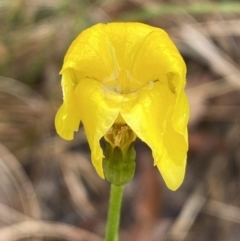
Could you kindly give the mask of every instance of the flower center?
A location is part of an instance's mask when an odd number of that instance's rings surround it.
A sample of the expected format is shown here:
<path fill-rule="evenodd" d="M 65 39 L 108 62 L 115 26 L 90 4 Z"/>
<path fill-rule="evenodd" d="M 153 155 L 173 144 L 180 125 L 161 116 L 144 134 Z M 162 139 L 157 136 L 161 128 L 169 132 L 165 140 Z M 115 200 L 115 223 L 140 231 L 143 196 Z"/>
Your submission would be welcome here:
<path fill-rule="evenodd" d="M 122 115 L 119 115 L 115 122 L 104 136 L 104 138 L 113 148 L 116 147 L 121 148 L 119 149 L 124 150 L 128 149 L 132 142 L 134 142 L 136 138 L 136 135 L 132 130 L 125 122 L 121 116 Z"/>

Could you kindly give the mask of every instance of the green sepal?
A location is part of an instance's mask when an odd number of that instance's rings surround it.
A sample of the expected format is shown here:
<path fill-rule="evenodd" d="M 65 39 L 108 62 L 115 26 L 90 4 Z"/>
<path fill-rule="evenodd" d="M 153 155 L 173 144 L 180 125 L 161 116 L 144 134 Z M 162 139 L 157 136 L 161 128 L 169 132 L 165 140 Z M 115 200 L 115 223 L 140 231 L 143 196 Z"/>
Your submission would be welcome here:
<path fill-rule="evenodd" d="M 105 142 L 106 146 L 105 157 L 103 160 L 103 169 L 105 177 L 109 182 L 115 185 L 120 186 L 124 185 L 132 180 L 133 177 L 135 172 L 135 168 L 136 164 L 135 165 L 136 154 L 133 143 L 131 144 L 127 150 L 126 149 L 122 150 L 117 146 L 114 147 L 106 141 Z"/>

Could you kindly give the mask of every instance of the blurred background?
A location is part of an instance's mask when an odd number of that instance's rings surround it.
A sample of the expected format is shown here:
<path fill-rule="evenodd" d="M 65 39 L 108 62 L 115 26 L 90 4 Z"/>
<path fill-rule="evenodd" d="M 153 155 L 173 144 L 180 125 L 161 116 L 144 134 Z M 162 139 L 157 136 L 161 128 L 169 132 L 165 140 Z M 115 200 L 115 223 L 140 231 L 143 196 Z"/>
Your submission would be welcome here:
<path fill-rule="evenodd" d="M 91 163 L 89 149 L 82 127 L 71 142 L 63 140 L 55 133 L 54 120 L 55 114 L 62 101 L 59 72 L 66 50 L 74 38 L 84 29 L 98 22 L 123 21 L 137 21 L 163 28 L 167 31 L 181 52 L 188 66 L 187 85 L 186 89 L 191 108 L 191 114 L 189 126 L 189 139 L 190 145 L 186 175 L 183 185 L 175 192 L 168 190 L 152 160 L 151 152 L 147 146 L 139 140 L 136 145 L 137 155 L 137 168 L 134 180 L 125 187 L 119 240 L 124 241 L 235 241 L 240 240 L 240 94 L 240 1 L 206 0 L 161 0 L 84 0 L 80 1 L 68 0 L 0 0 L 0 241 L 91 241 L 102 241 L 104 236 L 107 214 L 109 191 L 109 184 L 98 177 Z"/>

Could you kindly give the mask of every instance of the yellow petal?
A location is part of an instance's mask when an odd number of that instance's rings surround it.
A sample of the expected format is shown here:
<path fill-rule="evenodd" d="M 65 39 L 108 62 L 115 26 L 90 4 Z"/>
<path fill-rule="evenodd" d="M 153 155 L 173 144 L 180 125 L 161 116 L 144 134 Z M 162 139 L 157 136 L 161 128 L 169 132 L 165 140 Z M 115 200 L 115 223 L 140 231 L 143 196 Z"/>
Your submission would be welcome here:
<path fill-rule="evenodd" d="M 152 81 L 159 80 L 163 83 L 168 84 L 167 72 L 185 73 L 185 65 L 178 51 L 175 46 L 169 38 L 164 30 L 140 23 L 110 23 L 108 24 L 98 24 L 84 31 L 74 40 L 66 54 L 62 71 L 68 68 L 72 68 L 80 72 L 83 76 L 97 80 L 110 87 L 117 92 L 126 93 L 130 93 L 135 91 Z M 184 87 L 185 83 L 184 77 L 179 84 Z"/>
<path fill-rule="evenodd" d="M 182 91 L 176 101 L 176 103 L 174 107 L 174 110 L 172 120 L 174 129 L 179 133 L 183 135 L 185 135 L 186 132 L 185 129 L 187 125 L 189 119 L 189 115 L 190 113 L 188 100 L 186 95 L 184 91 Z M 186 138 L 187 140 L 187 137 Z"/>
<path fill-rule="evenodd" d="M 158 81 L 151 86 L 151 84 L 143 88 L 137 93 L 126 95 L 123 103 L 127 103 L 126 105 L 122 105 L 121 115 L 126 122 L 137 135 L 141 139 L 152 149 L 154 164 L 157 165 L 168 187 L 174 191 L 182 182 L 185 170 L 185 159 L 187 148 L 185 140 L 185 137 L 177 133 L 171 126 L 171 120 L 172 112 L 175 102 L 176 97 L 169 89 L 169 88 Z"/>
<path fill-rule="evenodd" d="M 105 33 L 113 47 L 114 51 L 114 55 L 116 56 L 116 60 L 118 64 L 120 69 L 130 70 L 131 62 L 132 64 L 133 57 L 132 55 L 134 51 L 138 51 L 138 47 L 135 46 L 137 46 L 142 43 L 142 42 L 148 34 L 157 29 L 151 26 L 145 24 L 139 23 L 133 23 L 127 22 L 129 23 L 110 23 L 105 25 L 105 30 L 104 28 Z M 119 81 L 123 81 L 120 78 Z"/>
<path fill-rule="evenodd" d="M 169 82 L 177 89 L 173 91 L 175 92 L 180 91 L 185 84 L 185 77 L 186 69 L 185 64 L 179 52 L 173 43 L 168 36 L 166 32 L 160 29 L 156 29 L 151 32 L 140 41 L 132 53 L 132 65 L 130 71 L 133 78 L 139 81 L 139 83 L 146 84 L 150 81 L 158 80 L 165 85 L 169 86 Z M 174 73 L 180 74 L 184 78 L 173 78 L 176 74 Z"/>
<path fill-rule="evenodd" d="M 87 29 L 80 33 L 70 46 L 64 59 L 64 64 L 62 68 L 61 72 L 69 68 L 75 69 L 86 77 L 92 78 L 97 80 L 102 81 L 111 75 L 113 71 L 113 64 L 109 54 L 106 42 L 106 36 L 104 32 L 105 24 L 97 24 L 92 27 Z"/>
<path fill-rule="evenodd" d="M 158 168 L 162 174 L 168 188 L 172 190 L 176 190 L 182 183 L 184 178 L 186 165 L 186 156 L 188 148 L 187 134 L 186 125 L 184 131 L 184 135 L 178 133 L 173 129 L 171 121 L 168 121 L 165 131 L 163 135 L 163 141 L 166 152 L 164 154 L 162 158 L 163 161 L 158 162 L 157 165 Z"/>
<path fill-rule="evenodd" d="M 110 90 L 105 87 L 99 82 L 95 80 L 85 78 L 79 82 L 74 92 L 74 97 L 78 107 L 80 114 L 81 118 L 91 150 L 91 155 L 93 164 L 97 171 L 100 176 L 104 178 L 102 166 L 103 152 L 100 145 L 100 139 L 103 137 L 113 124 L 118 116 L 121 105 L 122 97 L 121 95 Z"/>
<path fill-rule="evenodd" d="M 67 140 L 69 140 L 73 139 L 74 130 L 75 131 L 77 131 L 79 127 L 80 122 L 80 118 L 73 96 L 74 89 L 77 81 L 71 70 L 65 70 L 62 76 L 63 101 L 62 105 L 59 109 L 56 115 L 55 120 L 55 125 L 57 133 L 63 138 Z"/>

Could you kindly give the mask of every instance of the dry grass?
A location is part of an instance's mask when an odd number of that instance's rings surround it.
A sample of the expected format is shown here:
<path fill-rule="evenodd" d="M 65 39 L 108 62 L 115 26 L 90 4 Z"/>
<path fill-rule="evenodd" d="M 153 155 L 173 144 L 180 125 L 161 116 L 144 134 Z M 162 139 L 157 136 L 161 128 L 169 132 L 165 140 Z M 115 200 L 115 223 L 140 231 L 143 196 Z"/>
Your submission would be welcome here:
<path fill-rule="evenodd" d="M 188 65 L 188 76 L 187 93 L 190 99 L 191 111 L 189 130 L 190 147 L 186 177 L 183 185 L 176 193 L 167 190 L 158 172 L 152 165 L 151 152 L 144 144 L 138 141 L 136 148 L 138 152 L 137 169 L 134 180 L 126 186 L 124 197 L 120 235 L 120 240 L 129 241 L 232 241 L 240 239 L 240 154 L 239 150 L 240 128 L 240 99 L 239 95 L 240 81 L 240 29 L 240 4 L 236 1 L 180 1 L 156 1 L 133 0 L 115 1 L 110 0 L 94 1 L 0 0 L 0 7 L 0 237 L 0 241 L 31 240 L 37 241 L 64 240 L 74 241 L 103 240 L 107 212 L 109 185 L 98 177 L 91 164 L 89 149 L 82 128 L 72 142 L 63 141 L 56 135 L 53 122 L 55 113 L 61 102 L 60 78 L 58 74 L 64 54 L 69 44 L 81 30 L 95 23 L 118 20 L 139 21 L 165 28 L 178 46 Z"/>

